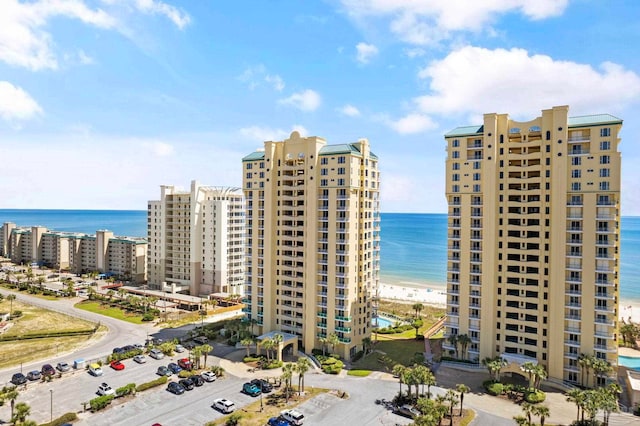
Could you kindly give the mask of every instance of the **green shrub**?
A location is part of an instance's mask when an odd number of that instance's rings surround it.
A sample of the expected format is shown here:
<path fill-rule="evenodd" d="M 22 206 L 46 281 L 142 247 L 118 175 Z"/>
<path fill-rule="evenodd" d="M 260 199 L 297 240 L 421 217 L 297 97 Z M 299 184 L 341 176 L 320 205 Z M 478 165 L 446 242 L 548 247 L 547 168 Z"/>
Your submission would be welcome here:
<path fill-rule="evenodd" d="M 91 411 L 98 411 L 104 408 L 111 403 L 115 396 L 111 395 L 104 395 L 96 398 L 94 398 L 89 401 L 89 406 L 90 404 Z"/>
<path fill-rule="evenodd" d="M 249 355 L 251 356 L 247 356 L 243 358 L 243 362 L 247 363 L 251 362 L 255 362 L 267 359 L 263 356 L 259 356 L 254 354 Z"/>
<path fill-rule="evenodd" d="M 141 392 L 148 389 L 166 384 L 168 380 L 168 376 L 162 376 L 157 379 L 153 380 L 154 381 L 144 383 L 137 386 L 136 389 L 137 392 Z"/>
<path fill-rule="evenodd" d="M 223 377 L 225 372 L 224 368 L 220 366 L 212 366 L 210 369 L 218 378 Z"/>
<path fill-rule="evenodd" d="M 235 413 L 230 414 L 228 418 L 226 420 L 225 425 L 231 426 L 235 426 L 239 424 L 242 417 L 242 414 L 238 412 L 233 412 Z"/>
<path fill-rule="evenodd" d="M 178 373 L 178 377 L 181 378 L 187 378 L 197 374 L 196 372 L 186 370 L 182 370 Z"/>
<path fill-rule="evenodd" d="M 335 358 L 331 357 L 323 357 L 323 360 L 319 362 L 321 362 L 321 367 L 324 373 L 329 374 L 337 374 L 341 371 L 344 366 L 343 362 Z"/>
<path fill-rule="evenodd" d="M 364 354 L 364 351 L 360 350 L 353 356 L 351 361 L 354 362 L 356 362 L 362 358 Z"/>
<path fill-rule="evenodd" d="M 66 413 L 58 418 L 53 420 L 52 422 L 45 423 L 41 423 L 40 426 L 61 426 L 67 423 L 70 423 L 77 420 L 78 418 L 77 414 L 73 412 L 68 412 L 70 413 Z"/>
<path fill-rule="evenodd" d="M 137 355 L 142 354 L 144 353 L 143 349 L 135 349 L 130 351 L 122 353 L 116 353 L 112 354 L 107 357 L 107 361 L 108 363 L 115 360 L 123 360 L 132 358 Z"/>
<path fill-rule="evenodd" d="M 365 377 L 372 373 L 371 372 L 370 370 L 349 370 L 347 373 L 348 375 L 358 377 Z"/>
<path fill-rule="evenodd" d="M 131 383 L 116 389 L 116 397 L 119 397 L 128 395 L 134 392 L 135 392 L 136 387 L 136 383 Z"/>
<path fill-rule="evenodd" d="M 539 390 L 533 390 L 535 391 L 527 392 L 525 395 L 525 400 L 530 403 L 538 403 L 542 402 L 546 399 L 546 395 L 543 391 Z"/>
<path fill-rule="evenodd" d="M 155 315 L 153 313 L 149 312 L 148 312 L 143 315 L 141 320 L 144 322 L 152 321 L 155 319 Z"/>
<path fill-rule="evenodd" d="M 484 381 L 483 385 L 489 394 L 492 395 L 496 396 L 501 395 L 504 391 L 504 386 L 503 384 L 499 382 L 495 382 L 490 380 L 491 381 Z"/>
<path fill-rule="evenodd" d="M 262 369 L 266 370 L 271 369 L 282 367 L 283 363 L 281 360 L 274 359 L 276 360 L 271 360 L 271 361 L 265 364 L 264 362 L 262 365 Z"/>

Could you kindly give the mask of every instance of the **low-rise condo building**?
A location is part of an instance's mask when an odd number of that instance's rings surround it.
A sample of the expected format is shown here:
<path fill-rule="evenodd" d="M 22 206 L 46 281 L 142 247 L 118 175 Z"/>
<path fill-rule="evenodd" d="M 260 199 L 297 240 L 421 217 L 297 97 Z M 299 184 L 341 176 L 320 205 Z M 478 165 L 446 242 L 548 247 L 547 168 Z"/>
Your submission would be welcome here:
<path fill-rule="evenodd" d="M 288 140 L 264 142 L 264 148 L 243 157 L 243 187 L 246 199 L 247 232 L 246 236 L 247 256 L 245 311 L 250 320 L 256 320 L 261 333 L 281 332 L 307 352 L 322 347 L 333 335 L 338 340 L 334 350 L 348 359 L 362 349 L 362 340 L 371 336 L 372 304 L 379 282 L 380 176 L 377 156 L 371 153 L 368 140 L 338 145 L 327 145 L 324 139 L 317 137 L 302 137 L 294 131 Z"/>
<path fill-rule="evenodd" d="M 620 133 L 622 120 L 607 114 L 569 117 L 569 107 L 562 106 L 542 111 L 542 116 L 526 122 L 515 121 L 506 114 L 485 114 L 482 125 L 459 127 L 447 133 L 446 194 L 448 205 L 448 239 L 446 349 L 464 358 L 478 361 L 499 356 L 511 363 L 513 371 L 521 373 L 519 366 L 528 361 L 544 365 L 550 379 L 591 386 L 607 379 L 592 368 L 582 368 L 584 359 L 591 358 L 613 366 L 617 365 L 617 340 L 620 252 Z"/>
<path fill-rule="evenodd" d="M 173 186 L 161 186 L 161 195 L 160 200 L 148 202 L 148 279 L 150 287 L 166 291 L 183 293 L 195 296 L 207 297 L 212 294 L 240 296 L 244 294 L 244 225 L 244 198 L 241 190 L 237 188 L 201 186 L 193 180 L 189 191 L 180 190 Z"/>

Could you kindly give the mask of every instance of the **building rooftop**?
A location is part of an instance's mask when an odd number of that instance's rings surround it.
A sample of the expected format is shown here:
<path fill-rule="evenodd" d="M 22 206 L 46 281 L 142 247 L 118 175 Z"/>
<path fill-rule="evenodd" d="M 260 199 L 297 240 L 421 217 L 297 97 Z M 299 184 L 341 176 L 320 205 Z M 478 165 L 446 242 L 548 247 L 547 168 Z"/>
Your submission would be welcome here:
<path fill-rule="evenodd" d="M 318 155 L 331 155 L 344 154 L 361 155 L 361 152 L 357 144 L 352 143 L 346 144 L 326 145 L 321 148 Z M 265 155 L 264 151 L 260 150 L 243 157 L 242 161 L 255 161 L 264 159 Z M 370 152 L 370 156 L 374 159 L 379 159 L 375 154 L 371 153 Z"/>

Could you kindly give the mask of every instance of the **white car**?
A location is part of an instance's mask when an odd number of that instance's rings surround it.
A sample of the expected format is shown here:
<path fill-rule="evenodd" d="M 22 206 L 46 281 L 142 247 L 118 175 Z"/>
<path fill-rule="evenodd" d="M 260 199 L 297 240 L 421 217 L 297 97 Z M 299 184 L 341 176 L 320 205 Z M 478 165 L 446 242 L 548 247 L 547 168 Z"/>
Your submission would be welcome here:
<path fill-rule="evenodd" d="M 280 413 L 283 418 L 293 425 L 298 426 L 302 425 L 304 421 L 304 416 L 301 412 L 294 409 L 289 409 L 291 410 L 284 410 Z"/>
<path fill-rule="evenodd" d="M 216 380 L 217 377 L 216 376 L 212 371 L 206 371 L 200 374 L 203 379 L 204 380 L 208 382 L 212 382 Z"/>
<path fill-rule="evenodd" d="M 156 348 L 150 350 L 149 355 L 151 357 L 158 360 L 164 358 L 164 353 L 158 349 L 154 349 Z"/>
<path fill-rule="evenodd" d="M 175 352 L 180 353 L 185 352 L 186 349 L 181 344 L 177 344 L 175 347 Z"/>
<path fill-rule="evenodd" d="M 135 356 L 134 355 L 133 360 L 136 362 L 140 364 L 148 362 L 145 356 L 145 355 L 140 354 Z"/>
<path fill-rule="evenodd" d="M 235 404 L 231 401 L 224 398 L 219 398 L 215 400 L 214 401 L 212 407 L 218 410 L 223 413 L 227 414 L 233 412 L 235 409 Z"/>
<path fill-rule="evenodd" d="M 97 393 L 102 396 L 103 395 L 115 395 L 115 390 L 107 384 L 106 383 L 102 383 L 99 387 Z"/>

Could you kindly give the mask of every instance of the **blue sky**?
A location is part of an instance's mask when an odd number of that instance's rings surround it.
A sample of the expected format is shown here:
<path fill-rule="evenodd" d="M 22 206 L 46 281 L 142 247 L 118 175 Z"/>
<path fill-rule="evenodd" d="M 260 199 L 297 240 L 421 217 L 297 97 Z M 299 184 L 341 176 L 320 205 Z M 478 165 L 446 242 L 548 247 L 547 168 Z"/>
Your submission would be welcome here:
<path fill-rule="evenodd" d="M 270 140 L 283 140 L 292 130 L 323 137 L 330 143 L 344 143 L 367 137 L 380 160 L 383 212 L 445 212 L 444 183 L 444 133 L 460 125 L 480 124 L 484 112 L 508 113 L 517 120 L 530 120 L 554 105 L 571 105 L 570 116 L 609 113 L 623 119 L 623 215 L 640 215 L 640 149 L 638 145 L 640 106 L 640 2 L 616 0 L 447 0 L 236 0 L 232 1 L 126 0 L 0 0 L 0 208 L 145 209 L 147 200 L 158 198 L 160 184 L 173 184 L 187 188 L 192 178 L 208 185 L 241 185 L 241 158 Z"/>

